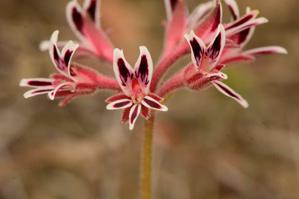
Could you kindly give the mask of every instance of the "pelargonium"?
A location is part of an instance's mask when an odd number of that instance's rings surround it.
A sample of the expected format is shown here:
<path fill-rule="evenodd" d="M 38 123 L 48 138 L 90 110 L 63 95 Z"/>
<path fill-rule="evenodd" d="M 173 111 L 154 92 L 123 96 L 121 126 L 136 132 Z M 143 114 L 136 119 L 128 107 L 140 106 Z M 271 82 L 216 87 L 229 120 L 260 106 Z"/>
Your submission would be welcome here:
<path fill-rule="evenodd" d="M 156 110 L 167 111 L 167 107 L 162 104 L 163 98 L 169 93 L 184 87 L 196 90 L 212 85 L 225 95 L 237 101 L 244 107 L 248 107 L 247 101 L 236 92 L 222 82 L 229 77 L 222 72 L 231 62 L 253 61 L 257 55 L 277 53 L 286 53 L 285 49 L 277 46 L 273 46 L 244 50 L 253 35 L 256 27 L 269 21 L 262 17 L 258 17 L 258 11 L 247 8 L 246 13 L 241 17 L 237 3 L 233 0 L 224 0 L 231 13 L 232 19 L 228 24 L 222 20 L 222 4 L 220 0 L 211 1 L 200 5 L 189 15 L 185 4 L 183 0 L 165 0 L 167 19 L 165 26 L 164 48 L 159 63 L 154 68 L 150 54 L 146 47 L 140 47 L 141 53 L 134 69 L 126 61 L 121 50 L 114 48 L 106 33 L 102 29 L 100 25 L 99 0 L 86 0 L 82 7 L 74 0 L 67 4 L 66 9 L 68 23 L 75 34 L 78 38 L 78 42 L 68 41 L 58 41 L 58 31 L 54 32 L 50 40 L 42 42 L 42 49 L 48 49 L 51 60 L 58 73 L 52 74 L 50 78 L 33 78 L 21 80 L 20 86 L 33 88 L 24 94 L 25 98 L 43 94 L 47 94 L 51 100 L 62 98 L 61 106 L 68 104 L 72 99 L 79 96 L 92 94 L 99 89 L 111 89 L 121 92 L 106 100 L 108 110 L 123 109 L 122 123 L 128 121 L 132 130 L 140 112 L 145 119 L 149 119 L 152 111 Z M 115 78 L 104 75 L 87 66 L 83 66 L 72 61 L 72 56 L 95 56 L 111 64 L 114 68 Z M 162 83 L 160 81 L 164 75 L 178 59 L 184 56 L 191 52 L 191 63 L 182 67 L 182 70 Z"/>
<path fill-rule="evenodd" d="M 105 31 L 101 28 L 99 8 L 100 0 L 85 0 L 83 6 L 79 5 L 76 0 L 71 0 L 66 7 L 67 20 L 74 33 L 78 37 L 78 41 L 58 41 L 58 31 L 53 32 L 50 41 L 43 41 L 40 46 L 42 50 L 48 50 L 53 64 L 57 71 L 48 78 L 31 78 L 21 80 L 20 86 L 33 88 L 24 94 L 25 98 L 46 94 L 51 100 L 61 99 L 60 105 L 64 106 L 76 97 L 84 95 L 90 95 L 101 89 L 108 89 L 118 92 L 106 100 L 108 110 L 123 110 L 122 122 L 129 122 L 129 128 L 132 130 L 140 113 L 144 119 L 153 123 L 155 110 L 167 112 L 164 98 L 169 94 L 183 88 L 188 88 L 192 90 L 199 90 L 203 88 L 214 87 L 226 96 L 230 97 L 247 109 L 249 103 L 239 94 L 224 83 L 228 76 L 223 72 L 231 63 L 248 61 L 253 62 L 258 55 L 273 54 L 286 54 L 287 52 L 284 48 L 277 46 L 270 46 L 251 49 L 245 49 L 248 43 L 254 34 L 256 27 L 269 22 L 265 17 L 259 17 L 259 11 L 247 8 L 245 14 L 241 15 L 236 0 L 223 0 L 231 13 L 231 21 L 225 22 L 223 18 L 223 3 L 219 0 L 213 0 L 198 6 L 189 14 L 184 0 L 165 0 L 166 13 L 164 45 L 159 61 L 154 66 L 149 50 L 144 46 L 140 46 L 140 55 L 133 69 L 126 60 L 122 50 L 115 48 Z M 98 72 L 91 68 L 74 62 L 72 57 L 88 57 L 93 56 L 110 64 L 116 77 L 111 77 Z M 190 63 L 181 67 L 179 71 L 172 76 L 162 82 L 161 81 L 177 60 L 188 54 L 191 55 Z M 145 167 L 147 171 L 151 167 Z M 146 126 L 147 130 L 152 128 Z M 145 181 L 150 179 L 144 177 Z"/>

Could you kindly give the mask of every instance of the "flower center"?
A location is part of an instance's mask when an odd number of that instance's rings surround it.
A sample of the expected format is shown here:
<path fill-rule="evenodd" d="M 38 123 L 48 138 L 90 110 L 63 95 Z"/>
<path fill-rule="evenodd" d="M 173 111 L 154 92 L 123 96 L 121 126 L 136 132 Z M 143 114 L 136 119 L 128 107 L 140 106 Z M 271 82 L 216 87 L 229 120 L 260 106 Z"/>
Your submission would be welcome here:
<path fill-rule="evenodd" d="M 131 83 L 132 89 L 132 96 L 131 96 L 133 103 L 138 104 L 136 103 L 141 103 L 142 99 L 143 101 L 144 95 L 143 89 L 138 80 L 134 78 L 132 81 L 132 85 Z"/>

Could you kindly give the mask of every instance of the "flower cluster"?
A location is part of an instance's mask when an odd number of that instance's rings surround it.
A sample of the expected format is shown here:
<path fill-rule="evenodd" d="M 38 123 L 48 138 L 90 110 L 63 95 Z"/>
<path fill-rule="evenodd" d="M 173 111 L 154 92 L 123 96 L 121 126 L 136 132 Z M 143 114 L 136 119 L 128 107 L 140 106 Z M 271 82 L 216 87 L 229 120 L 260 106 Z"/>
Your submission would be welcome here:
<path fill-rule="evenodd" d="M 50 40 L 42 42 L 41 50 L 48 50 L 53 64 L 57 71 L 48 78 L 34 78 L 21 80 L 20 86 L 33 88 L 24 94 L 25 99 L 46 93 L 51 100 L 62 99 L 59 105 L 64 106 L 77 96 L 94 94 L 98 89 L 107 89 L 117 91 L 117 93 L 106 100 L 108 110 L 123 110 L 122 122 L 129 122 L 129 128 L 133 129 L 138 116 L 142 115 L 146 120 L 151 119 L 153 111 L 167 111 L 168 109 L 163 103 L 166 95 L 180 88 L 189 88 L 193 90 L 198 90 L 206 87 L 213 86 L 223 94 L 233 99 L 246 108 L 249 104 L 243 97 L 222 82 L 229 77 L 222 71 L 232 62 L 252 61 L 259 55 L 277 53 L 284 54 L 288 53 L 285 49 L 277 46 L 264 47 L 247 50 L 246 45 L 250 40 L 257 26 L 269 21 L 264 18 L 258 16 L 258 11 L 247 8 L 246 13 L 241 15 L 236 0 L 224 0 L 231 13 L 231 21 L 223 22 L 222 4 L 220 0 L 214 0 L 200 5 L 189 15 L 184 0 L 165 0 L 166 14 L 164 46 L 159 62 L 154 66 L 151 56 L 147 48 L 143 46 L 140 47 L 140 54 L 134 68 L 126 61 L 123 51 L 113 46 L 107 35 L 100 25 L 99 0 L 85 0 L 83 6 L 72 0 L 66 5 L 67 20 L 72 30 L 78 38 L 77 42 L 58 41 L 58 30 L 53 33 Z M 111 64 L 116 78 L 104 75 L 90 68 L 74 62 L 71 58 L 80 56 L 94 56 Z M 176 61 L 187 54 L 191 54 L 191 62 L 167 80 L 161 83 L 162 78 Z"/>

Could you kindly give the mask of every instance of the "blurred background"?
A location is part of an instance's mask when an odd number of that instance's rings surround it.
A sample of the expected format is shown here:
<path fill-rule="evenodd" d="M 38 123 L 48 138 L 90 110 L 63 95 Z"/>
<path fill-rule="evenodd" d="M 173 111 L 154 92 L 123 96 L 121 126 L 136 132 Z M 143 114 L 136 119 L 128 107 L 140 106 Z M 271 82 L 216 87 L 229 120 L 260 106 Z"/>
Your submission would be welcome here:
<path fill-rule="evenodd" d="M 226 71 L 231 78 L 226 82 L 244 96 L 250 103 L 250 109 L 244 110 L 236 103 L 220 94 L 213 88 L 199 92 L 181 91 L 172 96 L 168 102 L 169 112 L 158 115 L 158 122 L 156 126 L 154 162 L 154 194 L 156 199 L 293 199 L 299 199 L 299 77 L 298 57 L 299 49 L 299 19 L 297 15 L 299 4 L 298 0 L 238 0 L 241 10 L 244 14 L 246 6 L 259 9 L 262 15 L 269 19 L 270 23 L 259 27 L 249 47 L 256 47 L 266 45 L 282 45 L 290 51 L 288 56 L 277 55 L 261 57 L 253 64 L 234 64 Z M 112 92 L 99 92 L 96 96 L 78 98 L 65 108 L 59 108 L 56 103 L 43 96 L 25 100 L 22 95 L 27 89 L 19 88 L 18 84 L 21 78 L 38 77 L 46 77 L 54 71 L 47 53 L 38 51 L 40 41 L 49 38 L 53 30 L 60 29 L 60 39 L 76 39 L 69 28 L 65 18 L 65 6 L 68 0 L 0 0 L 0 191 L 0 199 L 130 199 L 138 197 L 139 162 L 140 145 L 142 138 L 142 121 L 139 120 L 134 132 L 129 132 L 127 127 L 120 124 L 120 111 L 106 111 L 104 100 Z M 165 18 L 163 0 L 102 0 L 102 25 L 109 34 L 117 47 L 124 49 L 127 57 L 133 64 L 138 54 L 138 45 L 147 45 L 157 62 L 162 45 L 163 33 L 162 22 Z M 101 71 L 108 71 L 110 66 L 92 60 L 89 65 Z M 188 7 L 193 8 L 202 0 L 188 0 Z"/>

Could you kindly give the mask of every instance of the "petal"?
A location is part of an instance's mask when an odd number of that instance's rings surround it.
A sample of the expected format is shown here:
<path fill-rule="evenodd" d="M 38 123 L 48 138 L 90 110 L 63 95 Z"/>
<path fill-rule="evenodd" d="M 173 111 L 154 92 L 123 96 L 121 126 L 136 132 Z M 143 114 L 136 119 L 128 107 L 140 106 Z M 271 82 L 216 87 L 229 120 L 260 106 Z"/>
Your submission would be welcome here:
<path fill-rule="evenodd" d="M 142 106 L 141 113 L 144 119 L 148 120 L 149 119 L 151 115 L 150 114 L 150 109 L 144 106 Z"/>
<path fill-rule="evenodd" d="M 129 129 L 132 130 L 133 130 L 135 123 L 141 111 L 141 104 L 136 104 L 132 106 L 129 113 Z"/>
<path fill-rule="evenodd" d="M 240 17 L 240 13 L 238 5 L 235 0 L 225 0 L 225 2 L 227 5 L 231 13 L 234 20 L 238 19 Z"/>
<path fill-rule="evenodd" d="M 201 20 L 211 11 L 214 5 L 215 4 L 211 1 L 209 2 L 203 3 L 196 7 L 189 17 L 188 26 L 191 29 L 195 28 L 195 27 L 200 21 Z"/>
<path fill-rule="evenodd" d="M 49 87 L 53 88 L 52 83 L 53 85 L 54 80 L 53 79 L 45 78 L 33 78 L 29 79 L 22 79 L 19 84 L 19 86 L 24 87 Z"/>
<path fill-rule="evenodd" d="M 48 98 L 49 96 L 50 100 L 54 100 L 56 96 L 56 93 L 59 91 L 61 91 L 65 89 L 67 90 L 71 90 L 75 89 L 73 87 L 73 83 L 71 82 L 64 82 L 66 83 L 62 83 L 55 87 L 55 89 L 48 93 Z M 65 87 L 69 87 L 70 88 L 65 88 Z"/>
<path fill-rule="evenodd" d="M 177 6 L 178 3 L 183 1 L 177 0 L 164 0 L 166 11 L 167 18 L 169 21 L 172 17 L 173 12 Z"/>
<path fill-rule="evenodd" d="M 223 26 L 221 25 L 219 25 L 217 33 L 215 37 L 209 46 L 206 51 L 207 56 L 210 58 L 213 64 L 210 67 L 212 70 L 218 62 L 219 60 L 225 45 L 226 39 L 225 31 Z"/>
<path fill-rule="evenodd" d="M 225 73 L 219 72 L 215 72 L 217 73 L 210 73 L 206 75 L 207 78 L 214 79 L 224 79 L 224 80 L 228 79 L 228 77 Z"/>
<path fill-rule="evenodd" d="M 229 29 L 235 28 L 239 26 L 241 26 L 246 23 L 255 18 L 256 16 L 257 18 L 258 12 L 259 11 L 254 10 L 250 12 L 243 16 L 244 17 L 239 18 L 236 20 L 232 22 L 227 25 L 226 24 L 226 28 L 225 26 L 226 30 L 231 30 Z"/>
<path fill-rule="evenodd" d="M 121 121 L 123 124 L 127 122 L 129 119 L 130 108 L 126 108 L 126 110 L 125 108 L 122 114 Z"/>
<path fill-rule="evenodd" d="M 110 103 L 118 100 L 129 99 L 130 99 L 130 98 L 122 93 L 120 93 L 115 95 L 114 95 L 110 97 L 105 100 L 106 103 Z"/>
<path fill-rule="evenodd" d="M 54 31 L 54 32 L 51 37 L 49 47 L 49 54 L 52 61 L 56 69 L 60 72 L 67 75 L 71 75 L 70 72 L 70 65 L 72 57 L 79 46 L 79 45 L 74 43 L 71 41 L 70 41 L 63 47 L 62 54 L 59 50 L 57 44 L 58 37 L 59 31 Z"/>
<path fill-rule="evenodd" d="M 222 21 L 222 6 L 220 0 L 215 0 L 216 4 L 214 9 L 199 23 L 198 27 L 195 28 L 195 33 L 203 39 L 203 41 L 207 42 L 210 40 L 211 34 L 213 34 L 217 29 L 219 25 Z"/>
<path fill-rule="evenodd" d="M 239 103 L 239 104 L 245 108 L 248 108 L 248 103 L 244 98 L 234 91 L 229 87 L 225 84 L 220 81 L 213 81 L 212 83 L 217 89 L 219 91 L 225 95 L 233 99 Z"/>
<path fill-rule="evenodd" d="M 149 93 L 148 96 L 149 96 L 157 101 L 160 101 L 158 102 L 164 101 L 162 100 L 164 99 L 159 96 L 153 93 Z"/>
<path fill-rule="evenodd" d="M 229 39 L 234 43 L 241 46 L 242 47 L 244 47 L 249 41 L 252 37 L 255 30 L 255 27 L 250 27 L 246 29 L 245 29 L 240 32 L 236 33 L 236 34 L 231 36 Z"/>
<path fill-rule="evenodd" d="M 131 100 L 129 99 L 120 99 L 122 100 L 117 100 L 110 103 L 106 106 L 106 109 L 109 110 L 116 110 L 128 108 L 132 106 L 133 104 Z"/>
<path fill-rule="evenodd" d="M 99 8 L 98 4 L 100 4 L 100 0 L 85 0 L 84 5 L 84 9 L 89 16 L 96 25 L 98 27 L 100 27 L 100 23 Z"/>
<path fill-rule="evenodd" d="M 119 49 L 115 49 L 114 52 L 113 68 L 114 70 L 115 76 L 121 88 L 126 95 L 130 95 L 130 91 L 129 86 L 128 86 L 131 81 L 133 77 L 133 70 L 132 68 L 125 59 L 123 51 Z"/>
<path fill-rule="evenodd" d="M 143 46 L 141 46 L 140 49 L 140 54 L 138 59 L 135 65 L 135 75 L 139 80 L 139 82 L 142 82 L 145 89 L 145 93 L 148 93 L 150 84 L 151 82 L 153 70 L 153 64 L 151 56 L 147 48 Z"/>
<path fill-rule="evenodd" d="M 174 48 L 178 47 L 179 44 L 181 44 L 182 39 L 186 29 L 187 21 L 187 10 L 183 0 L 177 0 L 176 6 L 175 7 L 173 11 L 172 17 L 167 21 L 166 28 L 164 43 L 164 52 L 163 50 L 164 55 L 166 55 L 172 52 L 173 52 Z"/>
<path fill-rule="evenodd" d="M 168 111 L 168 108 L 164 105 L 160 103 L 160 102 L 149 96 L 145 96 L 142 102 L 142 106 L 143 105 L 148 108 L 151 109 L 165 112 Z"/>
<path fill-rule="evenodd" d="M 273 54 L 286 54 L 288 53 L 286 49 L 278 46 L 271 46 L 267 47 L 262 47 L 249 50 L 244 52 L 244 54 L 254 56 L 258 55 Z"/>
<path fill-rule="evenodd" d="M 192 55 L 191 57 L 194 65 L 197 66 L 198 69 L 200 69 L 204 53 L 206 48 L 204 43 L 199 37 L 198 38 L 192 30 L 191 33 L 189 35 L 187 34 L 186 33 L 185 37 L 188 42 L 191 49 Z"/>
<path fill-rule="evenodd" d="M 25 93 L 24 94 L 24 98 L 27 98 L 25 99 L 35 96 L 40 95 L 47 94 L 53 90 L 54 89 L 47 89 L 49 88 L 43 89 L 38 88 L 36 89 L 30 90 Z"/>
<path fill-rule="evenodd" d="M 71 28 L 75 34 L 79 39 L 84 40 L 83 38 L 84 32 L 83 34 L 84 18 L 82 12 L 82 10 L 80 6 L 77 2 L 78 1 L 70 1 L 67 5 L 66 9 L 67 19 L 68 22 Z"/>
<path fill-rule="evenodd" d="M 77 49 L 78 49 L 79 45 L 74 43 L 75 42 L 69 41 L 64 47 L 62 50 L 62 58 L 65 66 L 66 64 L 67 68 L 67 72 L 69 76 L 72 76 L 71 71 L 71 61 L 73 56 Z"/>

